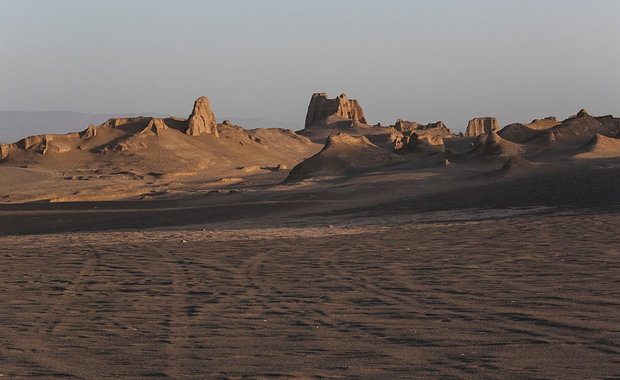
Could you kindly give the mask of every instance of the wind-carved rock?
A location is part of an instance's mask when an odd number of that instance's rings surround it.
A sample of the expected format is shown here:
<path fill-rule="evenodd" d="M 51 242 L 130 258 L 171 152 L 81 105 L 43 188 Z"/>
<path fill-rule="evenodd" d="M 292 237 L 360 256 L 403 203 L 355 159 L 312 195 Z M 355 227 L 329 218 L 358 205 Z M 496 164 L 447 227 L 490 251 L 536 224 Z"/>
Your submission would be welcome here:
<path fill-rule="evenodd" d="M 203 134 L 211 134 L 215 136 L 219 136 L 217 128 L 215 116 L 211 109 L 208 97 L 202 96 L 195 101 L 192 113 L 191 113 L 187 122 L 188 126 L 186 132 L 187 135 L 196 136 Z"/>
<path fill-rule="evenodd" d="M 401 132 L 412 131 L 419 129 L 420 129 L 420 124 L 414 121 L 408 121 L 398 118 L 394 125 L 394 127 L 397 131 Z"/>
<path fill-rule="evenodd" d="M 325 93 L 314 93 L 309 103 L 305 124 L 306 128 L 317 125 L 326 125 L 332 122 L 344 120 L 349 120 L 363 124 L 367 124 L 363 111 L 357 100 L 352 99 L 348 99 L 346 95 L 342 94 L 334 99 L 329 99 Z"/>
<path fill-rule="evenodd" d="M 0 161 L 7 157 L 11 148 L 11 145 L 9 144 L 0 144 Z"/>
<path fill-rule="evenodd" d="M 143 129 L 141 133 L 146 133 L 151 132 L 155 133 L 156 136 L 160 136 L 162 132 L 163 131 L 169 128 L 168 127 L 165 123 L 165 120 L 158 118 L 152 118 L 144 129 Z"/>
<path fill-rule="evenodd" d="M 445 150 L 444 142 L 442 137 L 431 133 L 420 132 L 418 133 L 414 133 L 409 136 L 398 137 L 394 142 L 393 151 L 399 153 L 422 152 L 428 153 L 439 152 L 444 152 Z"/>
<path fill-rule="evenodd" d="M 419 134 L 425 134 L 434 136 L 438 136 L 442 138 L 451 138 L 456 136 L 442 121 L 438 121 L 434 123 L 430 123 L 425 125 L 418 123 L 414 121 L 406 121 L 399 118 L 394 125 L 394 128 L 405 136 L 409 136 L 414 133 Z"/>
<path fill-rule="evenodd" d="M 469 121 L 465 135 L 465 136 L 470 137 L 474 137 L 485 134 L 489 134 L 491 131 L 495 131 L 499 130 L 500 125 L 498 119 L 494 117 L 482 117 L 480 118 L 475 118 Z"/>

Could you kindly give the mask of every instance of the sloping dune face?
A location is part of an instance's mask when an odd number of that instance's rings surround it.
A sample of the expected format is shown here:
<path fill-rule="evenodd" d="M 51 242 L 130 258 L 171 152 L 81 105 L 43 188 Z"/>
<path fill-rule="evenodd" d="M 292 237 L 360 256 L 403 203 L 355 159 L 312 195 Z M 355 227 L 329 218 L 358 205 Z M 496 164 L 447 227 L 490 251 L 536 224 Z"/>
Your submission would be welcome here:
<path fill-rule="evenodd" d="M 595 158 L 616 157 L 620 157 L 620 139 L 608 137 L 600 134 L 595 134 L 581 149 L 582 153 L 577 154 L 577 157 L 582 158 Z"/>
<path fill-rule="evenodd" d="M 509 157 L 518 155 L 523 152 L 523 147 L 519 144 L 517 144 L 502 138 L 497 132 L 492 131 L 487 135 L 480 135 L 471 152 L 479 155 L 486 156 Z"/>
<path fill-rule="evenodd" d="M 511 175 L 520 174 L 535 169 L 536 165 L 529 161 L 519 156 L 511 156 L 506 162 L 497 172 L 497 174 L 509 176 Z"/>
<path fill-rule="evenodd" d="M 385 150 L 373 144 L 365 136 L 353 136 L 343 133 L 339 133 L 329 137 L 322 150 L 318 153 L 294 167 L 286 181 L 289 182 L 295 182 L 314 177 L 342 175 L 352 171 L 373 168 L 385 163 L 391 159 L 391 154 Z"/>

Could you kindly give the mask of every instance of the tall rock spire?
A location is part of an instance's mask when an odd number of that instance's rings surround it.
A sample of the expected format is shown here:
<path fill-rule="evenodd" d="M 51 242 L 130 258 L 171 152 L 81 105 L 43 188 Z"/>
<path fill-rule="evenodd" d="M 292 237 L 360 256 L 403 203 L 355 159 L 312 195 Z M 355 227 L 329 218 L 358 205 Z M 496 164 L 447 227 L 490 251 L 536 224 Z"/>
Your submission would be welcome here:
<path fill-rule="evenodd" d="M 217 136 L 219 136 L 217 128 L 215 116 L 211 109 L 208 97 L 202 96 L 195 101 L 191 115 L 189 116 L 187 129 L 185 133 L 192 136 L 197 136 L 203 134 L 211 134 Z"/>

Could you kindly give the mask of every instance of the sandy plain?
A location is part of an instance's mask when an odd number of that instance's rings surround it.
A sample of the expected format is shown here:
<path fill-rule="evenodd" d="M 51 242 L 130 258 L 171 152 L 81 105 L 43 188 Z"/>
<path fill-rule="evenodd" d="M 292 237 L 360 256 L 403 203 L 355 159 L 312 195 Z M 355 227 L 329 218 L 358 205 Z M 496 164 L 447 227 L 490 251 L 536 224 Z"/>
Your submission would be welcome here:
<path fill-rule="evenodd" d="M 0 254 L 2 321 L 0 328 L 0 372 L 4 377 L 129 378 L 338 378 L 617 378 L 620 374 L 620 237 L 620 209 L 614 202 L 617 168 L 602 171 L 570 169 L 579 183 L 580 175 L 588 175 L 588 187 L 572 186 L 568 198 L 556 182 L 566 174 L 544 175 L 551 184 L 537 202 L 536 192 L 545 191 L 544 182 L 528 176 L 494 182 L 490 193 L 486 179 L 478 185 L 458 190 L 465 198 L 454 197 L 455 190 L 437 192 L 441 180 L 424 190 L 430 174 L 407 179 L 404 174 L 384 172 L 313 187 L 160 201 L 5 204 L 0 207 Z M 369 196 L 364 187 L 376 189 L 391 185 L 390 197 Z"/>
<path fill-rule="evenodd" d="M 620 228 L 619 210 L 603 213 L 527 210 L 514 214 L 491 210 L 482 214 L 463 212 L 453 221 L 444 214 L 429 213 L 426 220 L 411 221 L 372 218 L 361 222 L 280 227 L 202 228 L 15 236 L 0 238 L 0 257 L 3 282 L 0 366 L 4 377 L 189 377 L 358 377 L 555 378 L 613 378 L 620 375 L 619 289 L 620 267 L 617 232 Z"/>

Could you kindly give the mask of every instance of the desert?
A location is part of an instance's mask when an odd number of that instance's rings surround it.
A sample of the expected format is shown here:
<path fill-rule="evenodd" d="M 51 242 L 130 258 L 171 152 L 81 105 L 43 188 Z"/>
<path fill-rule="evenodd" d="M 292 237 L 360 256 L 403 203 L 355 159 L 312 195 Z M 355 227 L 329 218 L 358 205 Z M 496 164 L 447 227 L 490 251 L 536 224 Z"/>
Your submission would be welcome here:
<path fill-rule="evenodd" d="M 299 133 L 286 130 L 247 130 L 226 122 L 217 124 L 205 96 L 197 100 L 189 118 L 156 118 L 114 119 L 73 134 L 34 136 L 3 146 L 0 222 L 3 277 L 2 370 L 5 376 L 93 377 L 104 372 L 111 377 L 278 377 L 301 376 L 340 377 L 494 377 L 498 372 L 516 377 L 540 378 L 560 373 L 567 377 L 601 377 L 618 372 L 618 289 L 613 283 L 620 274 L 618 250 L 620 167 L 619 122 L 615 117 L 592 117 L 585 110 L 541 129 L 518 125 L 482 129 L 474 137 L 459 136 L 438 122 L 429 125 L 399 120 L 395 126 L 371 126 L 355 118 L 364 111 L 356 101 L 353 114 L 339 105 L 321 116 L 313 95 L 307 111 L 312 123 Z M 192 125 L 192 116 L 207 115 Z"/>
<path fill-rule="evenodd" d="M 496 2 L 483 0 L 442 2 L 391 0 L 380 2 L 363 0 L 166 2 L 162 0 L 122 2 L 28 1 L 6 0 L 0 3 L 0 259 L 0 379 L 283 379 L 620 379 L 620 79 L 619 2 L 613 0 L 544 2 L 529 0 Z"/>

